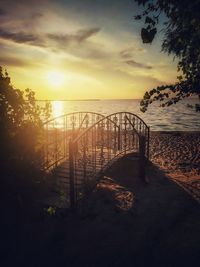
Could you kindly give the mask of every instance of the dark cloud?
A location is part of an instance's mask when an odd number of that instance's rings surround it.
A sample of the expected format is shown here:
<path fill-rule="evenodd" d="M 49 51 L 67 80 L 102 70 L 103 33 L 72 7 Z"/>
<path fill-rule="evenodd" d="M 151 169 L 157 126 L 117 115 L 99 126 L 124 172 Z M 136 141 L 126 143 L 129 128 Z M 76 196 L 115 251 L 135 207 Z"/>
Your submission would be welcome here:
<path fill-rule="evenodd" d="M 0 38 L 5 40 L 9 40 L 20 44 L 24 44 L 23 43 L 32 45 L 42 47 L 46 47 L 45 45 L 45 41 L 40 36 L 36 34 L 32 34 L 23 32 L 14 32 L 6 31 L 1 28 L 0 29 Z"/>
<path fill-rule="evenodd" d="M 7 13 L 4 9 L 0 8 L 0 16 L 3 16 L 7 14 Z"/>
<path fill-rule="evenodd" d="M 63 50 L 76 56 L 83 58 L 103 58 L 106 56 L 100 48 L 87 41 L 87 39 L 96 34 L 100 31 L 100 28 L 94 28 L 82 29 L 78 31 L 73 34 L 58 34 L 50 33 L 45 35 L 41 35 L 36 33 L 18 32 L 10 31 L 0 28 L 0 38 L 5 40 L 9 40 L 21 44 L 26 44 L 39 47 L 48 48 L 54 51 L 58 52 L 59 50 Z M 81 50 L 79 44 L 81 44 Z M 40 16 L 40 14 L 37 15 Z"/>
<path fill-rule="evenodd" d="M 100 28 L 90 28 L 88 29 L 84 29 L 80 30 L 73 34 L 48 34 L 47 36 L 51 39 L 55 41 L 67 44 L 73 42 L 81 43 L 82 42 L 86 40 L 90 37 L 96 34 L 100 31 Z"/>
<path fill-rule="evenodd" d="M 141 68 L 148 69 L 152 69 L 152 66 L 147 65 L 142 63 L 137 62 L 133 60 L 129 60 L 125 61 L 127 64 L 133 67 Z"/>
<path fill-rule="evenodd" d="M 27 17 L 22 19 L 22 27 L 26 29 L 30 29 L 33 30 L 36 26 L 37 28 L 38 24 L 43 17 L 43 14 L 40 12 L 34 12 L 30 14 Z"/>
<path fill-rule="evenodd" d="M 96 43 L 89 42 L 88 39 L 96 34 L 100 31 L 100 28 L 92 28 L 82 29 L 74 33 L 70 34 L 59 34 L 51 33 L 40 35 L 42 34 L 34 33 L 22 32 L 18 32 L 7 30 L 0 28 L 0 39 L 9 40 L 16 43 L 21 44 L 26 44 L 34 46 L 39 47 L 50 49 L 56 53 L 62 50 L 68 53 L 81 58 L 100 59 L 108 57 L 108 53 L 104 51 L 101 46 Z M 35 16 L 40 16 L 39 12 L 38 14 Z M 79 48 L 81 44 L 81 49 Z"/>
<path fill-rule="evenodd" d="M 36 19 L 43 17 L 43 14 L 40 12 L 35 12 L 31 14 L 30 18 L 35 20 Z"/>
<path fill-rule="evenodd" d="M 29 34 L 22 32 L 16 32 L 18 33 L 6 31 L 0 28 L 0 38 L 4 39 L 11 40 L 18 43 L 23 43 L 35 41 L 38 38 L 33 34 Z"/>
<path fill-rule="evenodd" d="M 17 58 L 13 57 L 1 57 L 0 55 L 0 65 L 6 67 L 10 66 L 21 67 L 25 67 L 31 65 L 30 63 L 22 59 Z"/>
<path fill-rule="evenodd" d="M 80 41 L 80 42 L 85 40 L 94 35 L 98 33 L 101 29 L 96 27 L 96 28 L 85 29 L 79 30 L 76 34 L 77 39 Z"/>
<path fill-rule="evenodd" d="M 128 58 L 132 57 L 132 53 L 131 53 L 128 51 L 121 51 L 120 54 L 122 58 Z"/>
<path fill-rule="evenodd" d="M 130 48 L 125 49 L 121 51 L 120 52 L 120 56 L 123 58 L 130 58 L 136 53 L 140 53 L 146 51 L 142 48 L 128 47 Z"/>
<path fill-rule="evenodd" d="M 51 39 L 59 43 L 63 43 L 67 44 L 71 42 L 75 42 L 79 43 L 83 42 L 100 31 L 100 28 L 93 28 L 89 29 L 85 29 L 77 31 L 75 34 L 57 34 L 51 33 L 46 35 L 46 37 Z M 0 29 L 0 38 L 8 40 L 11 40 L 17 43 L 28 43 L 39 46 L 44 46 L 44 38 L 41 38 L 41 36 L 37 34 L 28 33 L 22 32 L 13 32 L 5 30 L 1 28 Z M 40 16 L 40 13 L 36 15 Z"/>

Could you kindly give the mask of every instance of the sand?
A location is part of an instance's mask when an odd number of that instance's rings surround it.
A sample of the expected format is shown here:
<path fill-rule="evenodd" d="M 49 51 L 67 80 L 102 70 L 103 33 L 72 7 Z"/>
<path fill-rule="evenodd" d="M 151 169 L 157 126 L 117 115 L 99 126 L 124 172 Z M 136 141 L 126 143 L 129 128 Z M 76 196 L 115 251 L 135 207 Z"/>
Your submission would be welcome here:
<path fill-rule="evenodd" d="M 150 139 L 150 158 L 151 162 L 167 173 L 169 178 L 176 182 L 182 187 L 189 193 L 200 203 L 200 132 L 151 132 Z"/>
<path fill-rule="evenodd" d="M 151 132 L 150 141 L 150 160 L 164 169 L 167 169 L 171 171 L 181 171 L 185 173 L 188 172 L 192 172 L 196 174 L 200 174 L 200 132 Z"/>

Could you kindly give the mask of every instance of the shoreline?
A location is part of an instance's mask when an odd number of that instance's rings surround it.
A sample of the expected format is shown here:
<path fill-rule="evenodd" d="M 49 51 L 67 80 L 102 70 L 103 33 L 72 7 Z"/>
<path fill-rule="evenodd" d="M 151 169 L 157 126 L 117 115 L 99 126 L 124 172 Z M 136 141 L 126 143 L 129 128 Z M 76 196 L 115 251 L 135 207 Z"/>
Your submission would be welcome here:
<path fill-rule="evenodd" d="M 170 131 L 166 130 L 151 130 L 151 126 L 150 128 L 150 132 L 155 133 L 165 134 L 166 133 L 170 134 L 179 133 L 183 133 L 181 134 L 186 133 L 199 133 L 200 135 L 200 130 L 168 130 Z"/>

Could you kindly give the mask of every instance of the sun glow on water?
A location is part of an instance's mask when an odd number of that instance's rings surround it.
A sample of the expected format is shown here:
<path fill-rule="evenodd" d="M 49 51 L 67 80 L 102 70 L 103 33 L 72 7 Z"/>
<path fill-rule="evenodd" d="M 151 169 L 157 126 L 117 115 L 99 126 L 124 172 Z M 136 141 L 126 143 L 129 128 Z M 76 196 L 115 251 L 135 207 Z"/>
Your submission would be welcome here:
<path fill-rule="evenodd" d="M 64 114 L 63 103 L 62 101 L 53 101 L 52 104 L 52 117 L 58 117 Z"/>

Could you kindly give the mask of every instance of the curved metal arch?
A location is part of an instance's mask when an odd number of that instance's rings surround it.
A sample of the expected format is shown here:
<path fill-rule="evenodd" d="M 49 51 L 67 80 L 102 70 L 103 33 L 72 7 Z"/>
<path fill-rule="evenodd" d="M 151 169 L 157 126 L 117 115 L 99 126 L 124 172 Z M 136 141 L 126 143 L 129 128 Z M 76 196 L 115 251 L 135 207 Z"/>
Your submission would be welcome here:
<path fill-rule="evenodd" d="M 43 168 L 47 170 L 57 166 L 59 164 L 65 160 L 68 156 L 69 151 L 68 150 L 68 145 L 70 138 L 74 137 L 75 138 L 80 135 L 83 128 L 83 131 L 95 123 L 98 117 L 98 121 L 104 118 L 105 116 L 99 113 L 93 112 L 83 111 L 85 112 L 73 112 L 61 115 L 44 122 L 43 124 L 44 134 L 44 141 L 43 164 Z M 87 114 L 90 118 L 86 123 L 86 118 Z"/>
<path fill-rule="evenodd" d="M 136 114 L 130 112 L 122 111 L 121 112 L 117 112 L 109 115 L 107 116 L 105 117 L 107 117 L 119 114 L 123 114 L 123 113 L 127 114 L 132 115 L 137 118 L 148 128 L 149 126 L 145 123 L 143 119 L 142 119 Z"/>
<path fill-rule="evenodd" d="M 132 115 L 137 118 L 145 125 L 148 130 L 149 128 L 149 126 L 137 115 L 133 113 L 129 112 L 117 112 L 119 113 L 115 113 L 105 116 L 103 116 L 105 117 L 99 120 L 99 121 L 92 125 L 88 128 L 73 141 L 74 142 L 76 142 L 85 134 L 98 124 L 107 119 L 111 122 L 115 124 L 117 128 L 118 127 L 120 126 L 116 124 L 118 123 L 116 123 L 111 119 L 109 118 L 112 116 L 114 116 L 120 114 L 127 114 Z M 136 129 L 133 128 L 133 129 L 138 136 L 139 136 L 139 134 Z"/>
<path fill-rule="evenodd" d="M 72 112 L 58 116 L 47 121 L 43 124 L 47 138 L 47 147 L 46 151 L 47 159 L 44 166 L 49 170 L 55 167 L 62 168 L 62 164 L 66 163 L 67 167 L 66 168 L 65 178 L 69 185 L 68 188 L 68 197 L 70 197 L 71 207 L 79 198 L 79 193 L 82 193 L 86 189 L 88 185 L 93 185 L 103 171 L 118 158 L 128 153 L 134 152 L 134 154 L 144 161 L 144 157 L 148 158 L 149 135 L 149 128 L 145 122 L 136 114 L 129 112 L 119 112 L 111 114 L 107 116 L 94 112 L 86 112 Z M 144 164 L 140 169 L 144 170 Z M 86 119 L 86 115 L 93 115 L 88 117 Z"/>
<path fill-rule="evenodd" d="M 149 153 L 146 153 L 148 147 L 147 144 L 149 136 L 148 133 L 149 127 L 135 114 L 128 112 L 120 112 L 111 114 L 101 119 L 82 132 L 79 136 L 70 142 L 70 162 L 71 160 L 70 169 L 70 180 L 72 184 L 71 188 L 72 198 L 72 203 L 78 200 L 80 191 L 73 183 L 79 181 L 79 185 L 83 191 L 91 184 L 95 184 L 96 180 L 100 173 L 116 159 L 128 153 L 135 152 L 141 160 L 139 160 L 145 162 L 145 157 Z M 131 121 L 131 116 L 137 119 L 136 123 Z M 117 116 L 117 122 L 113 120 L 113 116 Z M 144 169 L 142 165 L 141 169 Z M 142 128 L 140 127 L 142 123 Z"/>
<path fill-rule="evenodd" d="M 101 119 L 97 122 L 92 125 L 88 128 L 81 134 L 77 137 L 76 138 L 73 142 L 74 143 L 78 141 L 82 136 L 88 132 L 97 125 L 102 122 L 106 119 L 107 119 L 111 122 L 117 126 L 115 127 L 119 127 L 115 122 L 108 118 L 108 116 L 105 116 L 105 117 Z"/>
<path fill-rule="evenodd" d="M 63 118 L 69 116 L 77 114 L 84 114 L 84 113 L 88 114 L 92 114 L 97 115 L 101 117 L 105 117 L 105 116 L 99 113 L 86 111 L 82 111 L 84 112 L 76 112 L 66 113 L 61 115 L 48 120 L 42 123 L 44 124 L 41 125 L 45 126 L 44 125 L 54 121 L 55 120 Z"/>
<path fill-rule="evenodd" d="M 71 142 L 74 144 L 76 144 L 82 137 L 88 133 L 99 124 L 100 124 L 105 121 L 107 120 L 112 123 L 119 129 L 120 127 L 120 125 L 119 125 L 111 119 L 109 118 L 112 116 L 114 116 L 120 114 L 125 114 L 134 115 L 132 116 L 136 117 L 143 122 L 144 122 L 140 117 L 132 113 L 128 112 L 121 112 L 117 113 L 114 113 L 104 117 L 105 118 L 100 119 L 99 121 L 95 123 L 85 130 Z M 137 130 L 133 127 L 132 130 L 137 136 L 138 137 L 138 141 L 140 144 L 140 138 L 141 136 Z M 126 149 L 122 150 L 121 151 L 119 154 L 124 154 L 122 153 L 126 152 Z M 144 124 L 147 128 L 149 131 L 149 128 L 145 122 Z"/>

